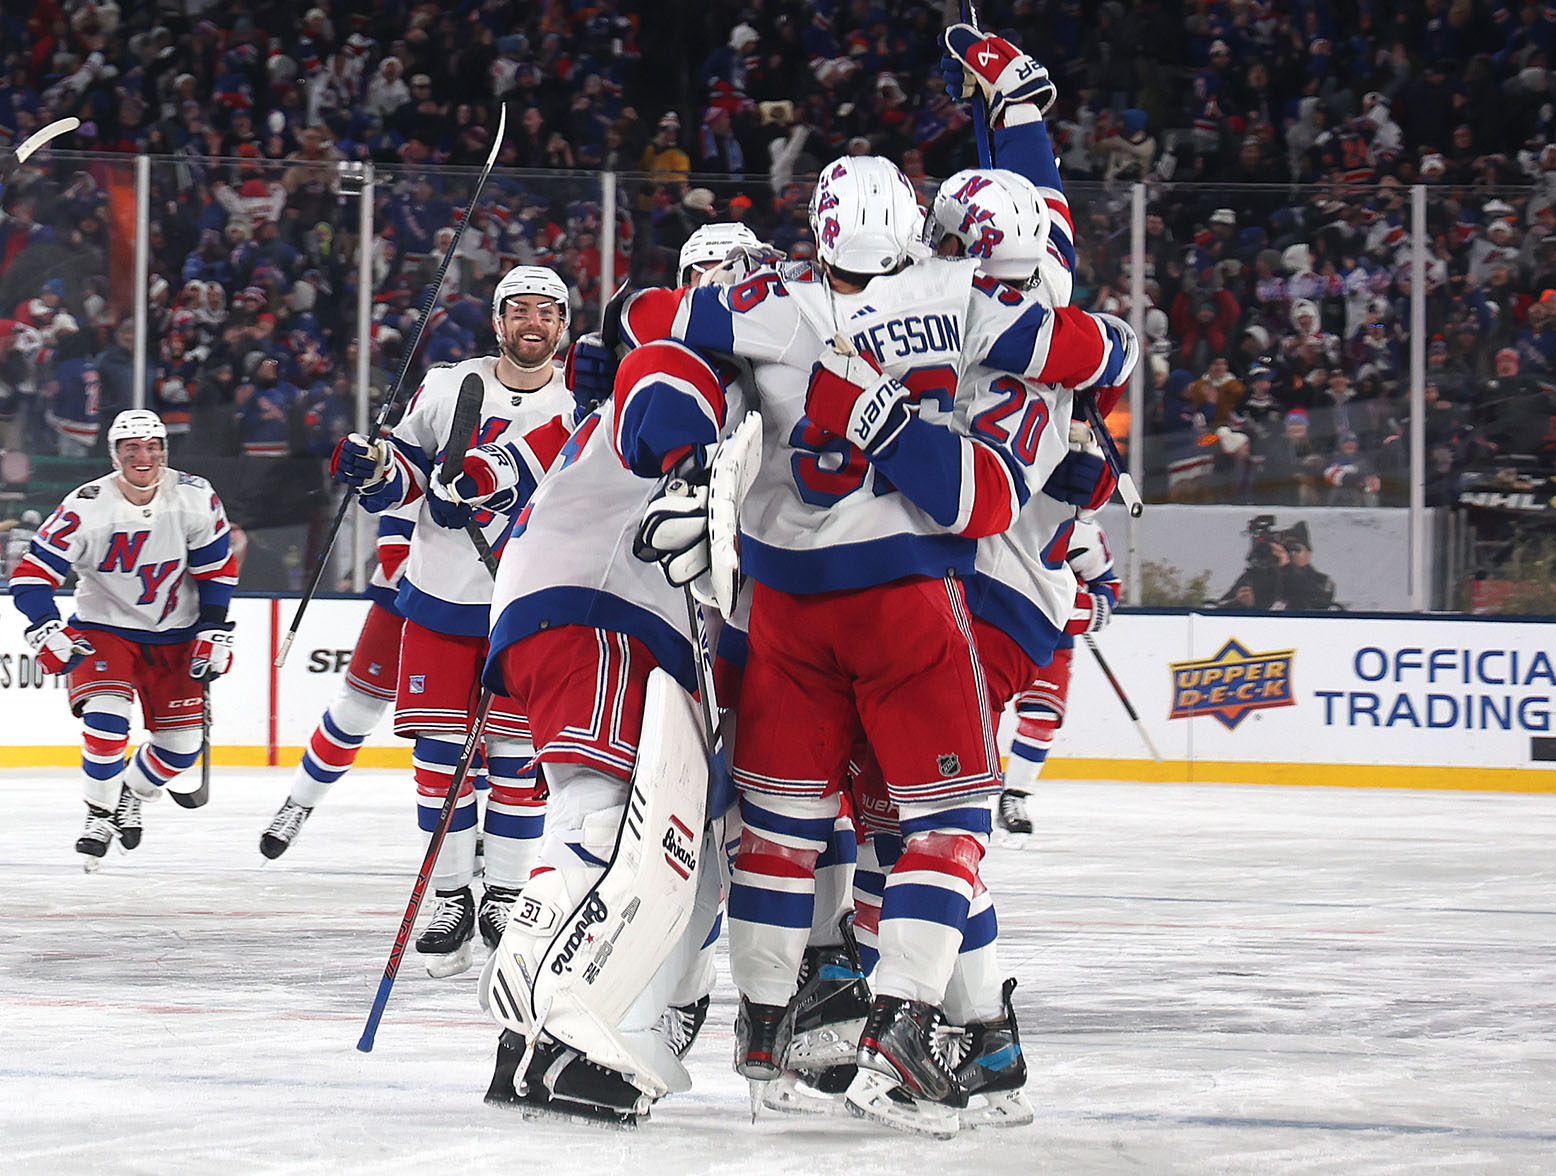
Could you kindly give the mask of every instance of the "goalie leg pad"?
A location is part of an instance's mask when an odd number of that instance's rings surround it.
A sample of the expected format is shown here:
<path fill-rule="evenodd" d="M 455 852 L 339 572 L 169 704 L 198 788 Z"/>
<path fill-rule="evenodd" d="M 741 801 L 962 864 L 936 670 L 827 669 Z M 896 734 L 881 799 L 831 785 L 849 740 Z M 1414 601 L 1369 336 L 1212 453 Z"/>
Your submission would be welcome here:
<path fill-rule="evenodd" d="M 529 972 L 528 1020 L 594 1062 L 625 1074 L 654 1097 L 689 1086 L 689 1077 L 663 1039 L 650 1029 L 623 1029 L 627 1013 L 687 927 L 696 899 L 698 870 L 702 867 L 707 768 L 694 702 L 669 674 L 657 669 L 650 676 L 645 698 L 644 737 L 608 865 L 556 926 L 542 930 L 525 902 L 540 875 L 521 894 L 500 949 L 490 997 L 495 1008 L 500 1000 L 522 1000 L 517 992 L 497 992 Z M 525 957 L 543 935 L 547 940 L 531 967 Z M 567 893 L 565 883 L 550 892 L 551 903 Z M 565 793 L 565 776 L 553 786 Z M 549 910 L 541 910 L 537 918 L 549 920 Z"/>

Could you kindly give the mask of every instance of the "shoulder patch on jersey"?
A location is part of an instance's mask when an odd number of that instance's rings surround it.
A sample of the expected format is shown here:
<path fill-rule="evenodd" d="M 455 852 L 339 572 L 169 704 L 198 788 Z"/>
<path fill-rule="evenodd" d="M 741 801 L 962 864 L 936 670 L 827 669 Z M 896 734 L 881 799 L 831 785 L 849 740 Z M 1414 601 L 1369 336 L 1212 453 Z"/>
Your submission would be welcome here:
<path fill-rule="evenodd" d="M 181 486 L 193 486 L 201 488 L 209 488 L 210 483 L 201 476 L 182 472 L 178 472 L 178 480 L 177 484 Z"/>
<path fill-rule="evenodd" d="M 459 365 L 458 363 L 450 361 L 441 361 L 429 365 L 427 369 L 429 371 L 439 369 L 451 369 Z"/>
<path fill-rule="evenodd" d="M 76 493 L 77 498 L 88 500 L 98 498 L 100 491 L 100 487 L 96 485 L 86 485 L 78 489 Z"/>

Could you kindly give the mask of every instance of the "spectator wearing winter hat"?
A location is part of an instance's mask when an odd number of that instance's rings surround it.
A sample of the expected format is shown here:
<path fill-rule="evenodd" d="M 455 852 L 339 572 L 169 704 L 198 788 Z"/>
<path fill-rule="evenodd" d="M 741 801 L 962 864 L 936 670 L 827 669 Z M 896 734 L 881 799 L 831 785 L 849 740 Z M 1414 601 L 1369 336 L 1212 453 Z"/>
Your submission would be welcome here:
<path fill-rule="evenodd" d="M 704 112 L 702 124 L 699 130 L 696 169 L 699 173 L 726 175 L 741 175 L 745 169 L 744 151 L 734 133 L 731 113 L 727 108 L 711 106 Z"/>
<path fill-rule="evenodd" d="M 291 448 L 291 412 L 300 399 L 300 389 L 281 377 L 279 360 L 274 356 L 257 353 L 251 377 L 236 388 L 234 396 L 235 414 L 241 450 L 245 457 L 287 457 Z"/>
<path fill-rule="evenodd" d="M 1142 180 L 1150 173 L 1157 151 L 1157 142 L 1147 131 L 1147 114 L 1144 110 L 1133 108 L 1124 111 L 1117 128 L 1110 126 L 1106 135 L 1095 144 L 1094 151 L 1105 159 L 1102 178 L 1106 181 L 1129 181 Z"/>
<path fill-rule="evenodd" d="M 1255 501 L 1277 505 L 1311 506 L 1318 504 L 1326 461 L 1323 453 L 1310 436 L 1308 412 L 1302 408 L 1294 408 L 1287 411 L 1283 419 L 1281 432 L 1269 441 L 1262 470 L 1255 487 Z"/>
<path fill-rule="evenodd" d="M 1324 471 L 1324 480 L 1329 486 L 1327 505 L 1341 507 L 1377 506 L 1381 480 L 1372 461 L 1361 449 L 1360 439 L 1355 432 L 1347 430 L 1338 434 L 1336 447 Z"/>
<path fill-rule="evenodd" d="M 647 173 L 650 181 L 655 184 L 677 186 L 684 184 L 691 169 L 691 161 L 679 145 L 680 118 L 672 111 L 661 117 L 652 141 L 644 150 L 638 162 L 638 170 Z"/>
<path fill-rule="evenodd" d="M 1527 307 L 1526 325 L 1515 337 L 1513 346 L 1520 356 L 1520 370 L 1538 376 L 1556 376 L 1556 289 L 1547 289 Z"/>

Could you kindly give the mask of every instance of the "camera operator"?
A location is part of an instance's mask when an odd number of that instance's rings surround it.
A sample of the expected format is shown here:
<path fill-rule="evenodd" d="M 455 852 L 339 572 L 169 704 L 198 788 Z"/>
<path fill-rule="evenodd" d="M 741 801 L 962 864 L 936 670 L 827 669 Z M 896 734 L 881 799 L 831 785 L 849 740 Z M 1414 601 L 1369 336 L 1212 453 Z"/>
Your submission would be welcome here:
<path fill-rule="evenodd" d="M 1251 541 L 1246 568 L 1224 595 L 1215 602 L 1215 607 L 1276 611 L 1285 610 L 1324 610 L 1332 607 L 1335 589 L 1332 579 L 1311 566 L 1312 550 L 1306 522 L 1299 522 L 1285 531 L 1276 531 L 1274 515 L 1261 515 L 1251 519 L 1246 529 Z"/>

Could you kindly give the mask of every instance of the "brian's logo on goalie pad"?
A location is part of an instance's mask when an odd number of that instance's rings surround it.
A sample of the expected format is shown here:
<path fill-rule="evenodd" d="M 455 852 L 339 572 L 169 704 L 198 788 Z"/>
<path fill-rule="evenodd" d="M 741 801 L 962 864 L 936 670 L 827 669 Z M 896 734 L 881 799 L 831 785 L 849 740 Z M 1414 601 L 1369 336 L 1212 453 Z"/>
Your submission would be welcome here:
<path fill-rule="evenodd" d="M 685 824 L 672 815 L 668 826 L 665 831 L 661 844 L 665 852 L 665 861 L 684 879 L 689 879 L 697 868 L 697 859 L 694 847 L 696 840 Z"/>
<path fill-rule="evenodd" d="M 592 943 L 594 937 L 589 929 L 603 921 L 610 915 L 607 906 L 597 893 L 591 893 L 585 902 L 561 950 L 551 962 L 550 968 L 553 973 L 559 976 L 571 970 L 571 964 L 579 948 L 586 943 Z"/>

